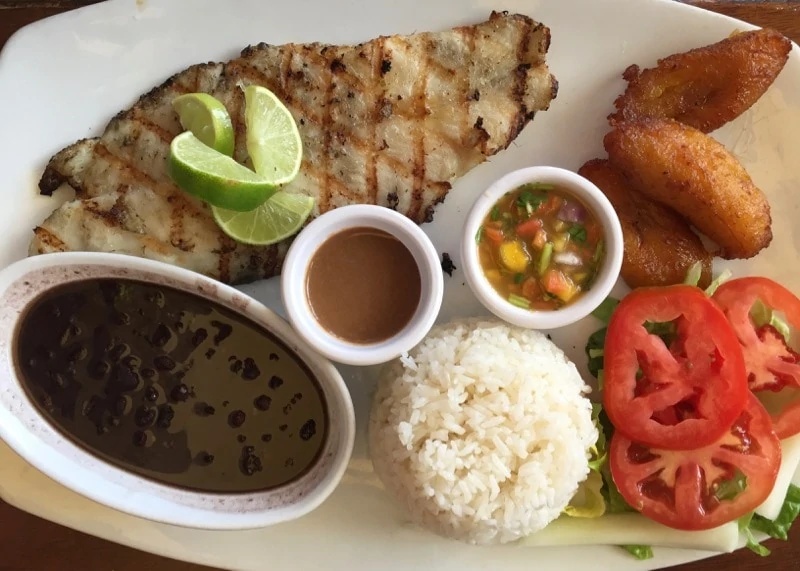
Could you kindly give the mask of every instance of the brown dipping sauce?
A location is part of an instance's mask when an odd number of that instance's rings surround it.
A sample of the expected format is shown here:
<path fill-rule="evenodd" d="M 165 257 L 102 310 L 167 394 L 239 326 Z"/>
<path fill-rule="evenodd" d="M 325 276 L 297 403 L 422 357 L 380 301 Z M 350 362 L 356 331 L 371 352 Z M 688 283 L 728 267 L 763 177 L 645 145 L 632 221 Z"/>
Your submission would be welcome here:
<path fill-rule="evenodd" d="M 162 483 L 204 492 L 241 493 L 270 489 L 299 478 L 317 460 L 326 439 L 329 419 L 319 384 L 305 364 L 273 334 L 235 312 L 193 294 L 131 280 L 102 279 L 77 282 L 56 288 L 36 300 L 20 325 L 15 355 L 24 387 L 44 417 L 73 442 L 121 468 Z"/>
<path fill-rule="evenodd" d="M 312 256 L 306 279 L 307 296 L 311 309 L 317 320 L 329 333 L 351 343 L 366 344 L 384 341 L 394 336 L 408 324 L 416 311 L 421 298 L 421 278 L 418 266 L 412 254 L 402 242 L 383 230 L 367 227 L 357 227 L 338 232 L 326 240 Z"/>

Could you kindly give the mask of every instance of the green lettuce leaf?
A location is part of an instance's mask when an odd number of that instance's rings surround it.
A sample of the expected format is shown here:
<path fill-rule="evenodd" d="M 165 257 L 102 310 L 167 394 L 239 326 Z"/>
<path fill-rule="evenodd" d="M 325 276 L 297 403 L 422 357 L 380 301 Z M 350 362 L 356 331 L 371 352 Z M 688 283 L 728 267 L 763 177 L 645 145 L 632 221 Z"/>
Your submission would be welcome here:
<path fill-rule="evenodd" d="M 758 542 L 753 535 L 752 531 L 750 528 L 754 514 L 750 512 L 750 514 L 739 519 L 738 522 L 739 531 L 745 535 L 746 541 L 746 547 L 755 553 L 763 557 L 770 555 L 770 550 Z"/>
<path fill-rule="evenodd" d="M 607 325 L 610 320 L 612 314 L 620 302 L 620 300 L 609 296 L 602 301 L 601 303 L 591 314 L 602 322 Z"/>
<path fill-rule="evenodd" d="M 773 538 L 786 541 L 788 538 L 788 533 L 793 523 L 800 514 L 800 487 L 790 484 L 786 497 L 778 516 L 775 520 L 769 520 L 757 514 L 753 515 L 752 519 L 749 524 L 749 528 L 753 530 L 763 532 Z"/>
<path fill-rule="evenodd" d="M 702 262 L 698 261 L 693 264 L 688 271 L 683 283 L 686 285 L 697 286 L 702 275 Z"/>
<path fill-rule="evenodd" d="M 650 559 L 654 557 L 653 552 L 651 546 L 643 545 L 625 545 L 620 547 L 625 550 L 638 560 L 646 560 Z"/>
<path fill-rule="evenodd" d="M 596 331 L 588 338 L 585 349 L 588 359 L 588 370 L 596 379 L 598 376 L 598 371 L 602 369 L 604 365 L 604 349 L 606 333 L 607 329 L 605 327 Z"/>
<path fill-rule="evenodd" d="M 706 288 L 705 292 L 708 297 L 712 296 L 720 285 L 731 278 L 733 274 L 729 269 L 725 269 L 717 278 L 712 281 L 708 288 Z"/>

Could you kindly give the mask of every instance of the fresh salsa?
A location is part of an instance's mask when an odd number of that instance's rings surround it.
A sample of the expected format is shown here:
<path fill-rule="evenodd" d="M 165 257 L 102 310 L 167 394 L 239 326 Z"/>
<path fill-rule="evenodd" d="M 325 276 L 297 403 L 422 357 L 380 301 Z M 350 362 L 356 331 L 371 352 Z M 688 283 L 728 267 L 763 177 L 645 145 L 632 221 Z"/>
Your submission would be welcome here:
<path fill-rule="evenodd" d="M 495 290 L 513 305 L 529 310 L 554 310 L 574 302 L 591 287 L 605 254 L 603 229 L 592 211 L 567 191 L 552 184 L 529 183 L 505 194 L 487 214 L 476 236 L 479 258 L 484 274 Z"/>

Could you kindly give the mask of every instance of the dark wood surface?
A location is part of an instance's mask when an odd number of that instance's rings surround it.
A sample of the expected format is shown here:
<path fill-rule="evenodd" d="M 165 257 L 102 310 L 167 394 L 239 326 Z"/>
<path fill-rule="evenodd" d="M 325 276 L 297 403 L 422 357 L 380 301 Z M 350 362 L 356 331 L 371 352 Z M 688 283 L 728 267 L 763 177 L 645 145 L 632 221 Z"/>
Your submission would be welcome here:
<path fill-rule="evenodd" d="M 53 571 L 85 569 L 91 571 L 199 571 L 210 568 L 182 563 L 152 555 L 89 536 L 54 524 L 16 509 L 0 501 L 0 571 Z M 769 558 L 762 558 L 745 550 L 674 568 L 670 571 L 708 571 L 715 569 L 730 571 L 786 571 L 800 568 L 800 524 L 792 530 L 789 542 L 771 541 L 765 543 L 774 552 Z M 774 27 L 800 44 L 800 3 L 786 2 L 705 1 L 693 3 L 704 8 L 732 16 L 760 26 Z M 30 23 L 66 10 L 93 3 L 97 0 L 0 0 L 0 49 L 14 31 Z"/>

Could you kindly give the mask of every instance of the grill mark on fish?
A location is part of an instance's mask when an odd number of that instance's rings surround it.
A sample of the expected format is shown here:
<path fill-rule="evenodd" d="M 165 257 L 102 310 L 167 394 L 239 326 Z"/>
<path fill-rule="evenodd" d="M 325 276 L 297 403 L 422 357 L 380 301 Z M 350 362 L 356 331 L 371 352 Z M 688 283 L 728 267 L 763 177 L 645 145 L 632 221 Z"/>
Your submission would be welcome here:
<path fill-rule="evenodd" d="M 518 110 L 515 118 L 511 123 L 511 127 L 508 137 L 515 138 L 521 131 L 529 120 L 527 107 L 524 102 L 527 89 L 527 72 L 531 67 L 531 63 L 524 63 L 518 65 L 516 69 L 516 83 L 513 94 Z M 517 61 L 522 61 L 529 50 L 530 35 L 532 32 L 532 22 L 529 20 L 524 23 L 526 31 L 521 34 L 519 44 L 517 50 Z"/>
<path fill-rule="evenodd" d="M 137 168 L 126 158 L 113 153 L 99 140 L 94 148 L 94 154 L 102 158 L 110 163 L 119 165 L 120 169 L 136 183 L 150 187 L 157 191 L 164 196 L 175 193 L 175 187 L 170 183 L 165 183 L 157 181 L 146 173 Z M 89 194 L 84 185 L 74 185 L 70 183 L 76 189 L 76 193 Z M 115 189 L 123 193 L 125 188 Z"/>
<path fill-rule="evenodd" d="M 479 100 L 479 95 L 476 97 L 473 96 L 479 92 L 472 87 L 471 74 L 464 72 L 462 79 L 461 97 L 459 105 L 465 108 L 463 113 L 459 131 L 461 144 L 466 144 L 471 130 L 470 119 L 473 100 L 475 101 Z M 470 55 L 474 53 L 475 49 L 475 29 L 470 27 L 465 27 L 461 29 L 462 40 L 466 46 L 466 52 Z"/>
<path fill-rule="evenodd" d="M 423 55 L 414 94 L 414 101 L 415 115 L 420 119 L 416 125 L 416 134 L 413 144 L 413 180 L 412 201 L 408 216 L 417 220 L 422 206 L 423 181 L 425 174 L 425 143 L 426 133 L 425 122 L 427 118 L 427 75 L 431 65 L 430 51 L 436 47 L 431 45 L 429 50 Z"/>
<path fill-rule="evenodd" d="M 243 96 L 237 82 L 261 84 L 275 92 L 296 118 L 308 159 L 303 161 L 299 178 L 286 190 L 310 194 L 318 200 L 314 215 L 339 205 L 365 202 L 386 204 L 418 223 L 432 220 L 435 206 L 443 201 L 454 179 L 506 147 L 537 110 L 547 109 L 558 86 L 547 68 L 542 48 L 549 43 L 548 29 L 524 16 L 493 14 L 487 22 L 441 32 L 373 40 L 357 46 L 326 46 L 319 44 L 289 44 L 277 47 L 261 44 L 243 49 L 242 57 L 227 63 L 198 64 L 174 75 L 138 99 L 137 103 L 110 122 L 100 140 L 83 141 L 63 150 L 51 159 L 40 182 L 41 193 L 48 194 L 66 182 L 77 189 L 78 199 L 61 206 L 35 231 L 30 253 L 64 250 L 115 251 L 159 259 L 236 284 L 279 273 L 290 240 L 262 249 L 234 242 L 216 226 L 207 207 L 175 186 L 167 177 L 163 161 L 169 148 L 164 134 L 178 129 L 170 101 L 181 92 L 204 91 L 224 101 L 237 127 L 236 160 L 246 161 Z M 378 121 L 385 112 L 399 128 L 403 149 L 386 147 L 393 142 L 379 131 Z M 453 106 L 447 102 L 462 97 L 462 89 L 472 97 Z M 103 220 L 95 222 L 97 210 L 112 210 Z M 540 29 L 523 50 L 524 37 Z M 397 97 L 388 88 L 395 84 L 412 88 L 401 87 Z M 379 178 L 385 173 L 397 172 L 395 180 Z M 391 47 L 399 52 L 386 59 Z"/>
<path fill-rule="evenodd" d="M 280 70 L 279 72 L 280 96 L 277 92 L 276 95 L 284 101 L 288 101 L 289 94 L 290 92 L 288 84 L 288 79 L 292 58 L 292 54 L 291 50 L 283 49 L 280 58 Z"/>
<path fill-rule="evenodd" d="M 246 124 L 245 117 L 246 105 L 243 90 L 237 87 L 232 94 L 230 106 L 231 108 L 229 113 L 234 131 L 234 148 L 235 158 L 241 162 L 245 162 L 249 155 L 247 151 L 246 142 Z"/>
<path fill-rule="evenodd" d="M 269 246 L 266 250 L 265 255 L 265 259 L 263 269 L 264 275 L 270 275 L 274 273 L 277 261 L 278 250 L 278 246 Z"/>
<path fill-rule="evenodd" d="M 330 71 L 329 64 L 329 58 L 326 57 L 327 47 L 324 47 L 320 53 L 323 57 L 324 65 L 320 66 L 320 70 L 324 76 L 323 101 L 322 106 L 323 110 L 320 125 L 323 136 L 321 158 L 322 163 L 320 176 L 321 190 L 319 204 L 319 209 L 322 214 L 330 209 L 331 179 L 330 175 L 332 130 L 331 101 L 334 88 L 334 74 Z"/>
<path fill-rule="evenodd" d="M 378 105 L 386 96 L 386 82 L 383 76 L 391 70 L 391 60 L 385 59 L 384 48 L 385 39 L 382 37 L 377 39 L 373 48 L 373 54 L 371 70 L 371 79 L 373 83 L 378 82 L 379 88 L 379 95 L 374 98 L 374 105 L 367 108 L 371 110 L 372 115 L 370 139 L 374 149 L 378 149 L 377 135 L 380 112 Z M 377 165 L 379 152 L 369 153 L 366 174 L 367 178 L 366 182 L 369 195 L 369 202 L 377 205 L 379 192 L 378 185 Z"/>
<path fill-rule="evenodd" d="M 200 69 L 201 68 L 197 67 L 194 70 L 194 78 L 192 82 L 192 91 L 190 92 L 199 92 L 200 90 Z"/>
<path fill-rule="evenodd" d="M 86 210 L 96 218 L 102 221 L 106 226 L 113 227 L 124 226 L 125 222 L 125 216 L 122 193 L 120 194 L 115 201 L 111 208 L 105 209 L 95 207 L 94 203 L 89 202 Z"/>
<path fill-rule="evenodd" d="M 121 124 L 125 121 L 129 121 L 134 124 L 139 128 L 139 134 L 143 129 L 156 134 L 168 147 L 172 140 L 178 133 L 170 133 L 152 121 L 138 109 L 133 109 L 122 117 L 120 117 L 118 122 Z"/>
<path fill-rule="evenodd" d="M 34 230 L 34 234 L 42 246 L 47 246 L 47 250 L 40 246 L 38 253 L 45 253 L 46 251 L 57 252 L 62 252 L 67 251 L 67 246 L 58 236 L 46 229 L 38 225 Z"/>

